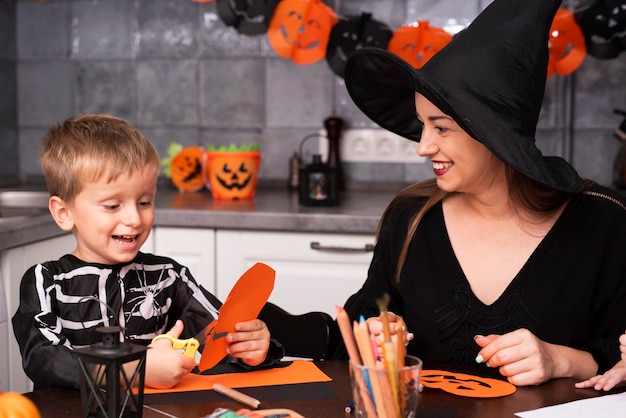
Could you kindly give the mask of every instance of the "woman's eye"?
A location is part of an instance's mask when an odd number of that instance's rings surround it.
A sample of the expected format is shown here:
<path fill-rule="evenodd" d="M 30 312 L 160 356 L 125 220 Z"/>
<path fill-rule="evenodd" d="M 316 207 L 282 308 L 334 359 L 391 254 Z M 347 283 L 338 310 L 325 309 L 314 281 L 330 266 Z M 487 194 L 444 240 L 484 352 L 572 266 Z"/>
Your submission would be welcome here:
<path fill-rule="evenodd" d="M 445 134 L 448 130 L 448 128 L 442 127 L 438 127 L 440 126 L 436 127 L 435 128 L 439 134 Z"/>

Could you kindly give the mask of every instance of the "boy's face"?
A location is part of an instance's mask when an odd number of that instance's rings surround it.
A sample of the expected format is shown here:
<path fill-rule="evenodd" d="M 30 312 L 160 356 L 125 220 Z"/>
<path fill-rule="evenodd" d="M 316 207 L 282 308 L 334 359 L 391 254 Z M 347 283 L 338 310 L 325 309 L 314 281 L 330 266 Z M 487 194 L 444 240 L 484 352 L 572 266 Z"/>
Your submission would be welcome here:
<path fill-rule="evenodd" d="M 149 236 L 154 219 L 154 200 L 156 191 L 157 173 L 150 170 L 137 170 L 130 175 L 126 174 L 109 183 L 104 180 L 84 184 L 80 193 L 76 195 L 72 202 L 65 206 L 67 219 L 62 228 L 73 232 L 77 242 L 77 246 L 73 254 L 83 261 L 107 264 L 115 264 L 131 261 Z"/>

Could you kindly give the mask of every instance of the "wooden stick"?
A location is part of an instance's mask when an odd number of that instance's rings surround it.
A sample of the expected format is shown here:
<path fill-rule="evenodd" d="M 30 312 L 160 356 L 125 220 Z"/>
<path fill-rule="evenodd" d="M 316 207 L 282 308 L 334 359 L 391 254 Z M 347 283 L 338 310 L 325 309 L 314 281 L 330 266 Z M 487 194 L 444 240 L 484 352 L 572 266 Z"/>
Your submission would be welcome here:
<path fill-rule="evenodd" d="M 249 407 L 256 409 L 260 408 L 262 402 L 245 394 L 234 389 L 225 386 L 219 383 L 214 383 L 213 388 L 216 392 L 220 393 L 228 397 Z"/>

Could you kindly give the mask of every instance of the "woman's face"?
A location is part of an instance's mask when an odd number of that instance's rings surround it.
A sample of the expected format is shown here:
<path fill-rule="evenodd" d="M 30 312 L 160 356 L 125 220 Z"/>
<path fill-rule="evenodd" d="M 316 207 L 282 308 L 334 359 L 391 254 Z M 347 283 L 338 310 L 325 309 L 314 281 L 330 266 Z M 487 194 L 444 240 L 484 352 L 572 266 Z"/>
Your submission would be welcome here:
<path fill-rule="evenodd" d="M 439 188 L 449 192 L 479 193 L 493 187 L 494 180 L 505 181 L 504 164 L 498 159 L 481 143 L 470 136 L 455 122 L 453 118 L 445 114 L 421 94 L 416 93 L 415 102 L 418 119 L 423 123 L 422 135 L 417 150 L 418 155 L 431 159 Z"/>

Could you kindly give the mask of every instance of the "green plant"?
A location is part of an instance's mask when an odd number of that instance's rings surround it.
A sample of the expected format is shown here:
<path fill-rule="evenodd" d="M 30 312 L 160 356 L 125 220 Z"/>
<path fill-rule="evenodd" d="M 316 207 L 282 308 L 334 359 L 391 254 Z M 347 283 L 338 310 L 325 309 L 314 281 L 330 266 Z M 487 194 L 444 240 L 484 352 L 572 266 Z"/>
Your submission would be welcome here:
<path fill-rule="evenodd" d="M 212 152 L 255 152 L 260 150 L 260 147 L 258 143 L 254 143 L 244 144 L 238 146 L 233 143 L 229 143 L 231 144 L 227 146 L 225 145 L 220 145 L 218 148 L 211 144 L 206 147 L 207 151 Z"/>

